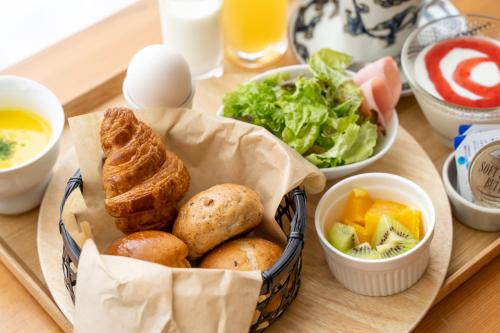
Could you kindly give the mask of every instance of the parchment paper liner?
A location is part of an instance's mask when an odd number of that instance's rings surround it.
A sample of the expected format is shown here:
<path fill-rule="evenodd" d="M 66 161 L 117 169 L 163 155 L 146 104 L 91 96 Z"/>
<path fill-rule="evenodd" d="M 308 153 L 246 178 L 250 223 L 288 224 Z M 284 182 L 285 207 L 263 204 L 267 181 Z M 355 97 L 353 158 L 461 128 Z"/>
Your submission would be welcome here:
<path fill-rule="evenodd" d="M 103 159 L 99 133 L 103 112 L 70 118 L 69 122 L 84 183 L 83 197 L 86 205 L 79 203 L 67 208 L 64 216 L 73 215 L 76 222 L 89 221 L 94 239 L 85 241 L 80 259 L 76 295 L 75 332 L 246 332 L 251 322 L 261 285 L 261 272 L 245 272 L 193 269 L 175 269 L 128 258 L 100 255 L 98 249 L 102 252 L 115 240 L 123 235 L 115 228 L 113 218 L 107 214 L 104 208 L 104 194 L 101 175 Z M 325 178 L 319 170 L 263 128 L 237 121 L 211 116 L 191 109 L 135 110 L 136 116 L 151 126 L 162 138 L 167 148 L 176 153 L 185 163 L 191 176 L 190 188 L 184 201 L 193 195 L 216 184 L 232 182 L 245 185 L 257 191 L 261 196 L 265 209 L 265 218 L 256 231 L 269 239 L 283 244 L 286 238 L 274 219 L 275 212 L 283 196 L 295 187 L 302 185 L 310 193 L 320 192 L 324 188 Z M 70 227 L 70 232 L 82 240 L 82 235 L 76 235 L 77 228 Z"/>

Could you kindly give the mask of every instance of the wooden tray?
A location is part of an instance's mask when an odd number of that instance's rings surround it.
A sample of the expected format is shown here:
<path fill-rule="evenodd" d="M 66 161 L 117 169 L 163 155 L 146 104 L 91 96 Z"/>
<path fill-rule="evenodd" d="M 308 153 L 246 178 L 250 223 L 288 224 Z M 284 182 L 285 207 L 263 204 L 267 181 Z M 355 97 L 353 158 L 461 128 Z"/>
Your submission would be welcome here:
<path fill-rule="evenodd" d="M 71 325 L 54 304 L 43 277 L 38 260 L 38 252 L 36 246 L 36 222 L 39 211 L 36 209 L 18 216 L 0 216 L 0 258 L 61 327 L 65 331 L 71 331 Z M 478 270 L 497 256 L 500 251 L 500 233 L 487 233 L 475 231 L 454 221 L 454 245 L 450 263 L 445 282 L 437 295 L 435 302 L 443 298 Z M 352 323 L 349 314 L 351 301 L 340 305 L 336 296 L 340 288 L 326 284 L 336 292 L 325 298 L 323 311 L 313 314 L 302 310 L 313 306 L 299 297 L 294 304 L 272 329 L 296 327 L 300 322 L 311 322 L 328 330 L 339 325 L 339 320 L 336 325 L 328 322 L 334 308 L 339 305 L 344 312 L 341 321 Z M 248 75 L 229 75 L 220 80 L 204 80 L 198 87 L 194 103 L 195 108 L 215 112 L 220 102 L 220 96 L 223 92 L 234 88 L 235 84 L 248 78 Z M 306 259 L 303 278 L 305 282 L 301 290 L 301 295 L 308 293 L 315 295 L 323 294 L 315 270 L 307 270 L 324 263 L 321 256 L 314 256 L 319 247 L 310 226 L 304 255 Z M 423 164 L 410 165 L 412 173 L 424 169 L 434 181 L 427 184 L 427 190 L 441 192 L 441 202 L 443 193 L 441 185 L 436 172 L 427 158 L 422 158 Z M 416 117 L 421 115 L 413 99 L 402 100 L 399 114 L 402 125 L 414 123 Z M 399 152 L 410 151 L 421 156 L 425 154 L 411 137 L 403 130 L 398 141 L 406 142 L 410 150 L 403 149 Z M 49 191 L 40 212 L 44 214 L 46 207 L 58 207 L 62 192 L 56 193 Z M 92 111 L 101 110 L 108 106 L 123 104 L 122 96 L 117 96 Z M 71 146 L 71 140 L 66 129 L 61 140 L 61 151 L 67 151 Z M 309 214 L 312 216 L 318 197 L 310 198 Z M 424 313 L 423 312 L 414 318 L 412 323 L 404 327 L 408 330 L 412 328 Z M 430 156 L 437 165 L 442 161 L 442 155 Z M 433 143 L 427 136 L 426 140 L 418 140 L 424 147 Z M 396 318 L 376 318 L 384 323 L 391 322 Z M 65 165 L 60 157 L 58 168 Z M 307 256 L 315 257 L 309 263 Z M 56 224 L 57 218 L 49 220 Z M 347 330 L 354 327 L 342 326 Z M 443 156 L 448 152 L 444 147 Z"/>
<path fill-rule="evenodd" d="M 157 4 L 156 0 L 144 0 L 136 3 L 121 12 L 2 72 L 2 74 L 10 74 L 27 76 L 46 85 L 54 91 L 62 102 L 67 116 L 74 115 L 105 108 L 100 104 L 113 105 L 121 103 L 122 97 L 115 97 L 120 91 L 125 69 L 130 59 L 137 50 L 146 45 L 161 42 L 161 36 Z M 38 208 L 24 214 L 12 217 L 0 215 L 0 259 L 11 271 L 65 332 L 71 332 L 71 325 L 57 307 L 50 295 L 39 265 L 36 243 L 36 232 L 39 210 Z M 446 278 L 443 285 L 436 298 L 435 303 L 446 296 L 470 277 L 500 254 L 500 233 L 485 233 L 468 228 L 453 219 L 453 248 Z M 413 137 L 429 156 L 439 173 L 443 163 L 450 151 L 434 135 L 413 97 L 401 99 L 398 108 L 400 123 Z M 211 108 L 220 103 L 215 97 L 207 95 L 202 87 L 214 85 L 226 89 L 232 88 L 232 84 L 223 80 L 207 80 L 200 85 L 195 100 L 195 106 L 205 108 L 205 102 Z M 469 2 L 464 0 L 456 0 L 455 4 L 464 11 L 477 11 L 486 13 L 497 12 L 498 7 L 480 4 L 471 6 Z M 62 139 L 61 151 L 67 151 L 72 144 L 66 130 Z M 287 65 L 297 63 L 290 51 L 278 65 Z M 242 70 L 229 63 L 225 63 L 225 72 L 234 72 Z M 318 313 L 314 319 L 322 322 L 330 313 Z M 54 194 L 54 202 L 59 201 L 62 194 Z M 296 1 L 290 0 L 291 8 Z M 127 36 L 126 40 L 119 36 Z M 82 49 L 89 51 L 81 53 Z"/>

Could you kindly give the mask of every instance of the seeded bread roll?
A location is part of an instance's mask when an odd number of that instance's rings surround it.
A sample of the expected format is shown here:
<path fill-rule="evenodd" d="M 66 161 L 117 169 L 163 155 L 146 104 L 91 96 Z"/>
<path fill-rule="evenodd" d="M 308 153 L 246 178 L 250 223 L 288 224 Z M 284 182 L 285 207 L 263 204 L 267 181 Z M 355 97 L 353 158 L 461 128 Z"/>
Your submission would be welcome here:
<path fill-rule="evenodd" d="M 243 271 L 258 270 L 264 271 L 270 268 L 280 257 L 282 253 L 281 247 L 274 243 L 261 238 L 251 237 L 246 237 L 233 240 L 216 248 L 205 257 L 201 263 L 200 268 L 207 268 L 231 269 Z"/>
<path fill-rule="evenodd" d="M 257 226 L 263 218 L 264 208 L 258 194 L 248 187 L 234 184 L 220 184 L 212 187 L 194 196 L 181 207 L 173 228 L 173 234 L 185 242 L 189 249 L 189 259 L 196 259 L 230 238 L 250 230 Z"/>
<path fill-rule="evenodd" d="M 133 233 L 114 242 L 107 251 L 107 254 L 121 256 L 129 257 L 142 260 L 160 264 L 171 267 L 183 268 L 187 268 L 191 267 L 190 263 L 187 261 L 188 249 L 185 243 L 173 235 L 162 231 L 142 231 Z"/>

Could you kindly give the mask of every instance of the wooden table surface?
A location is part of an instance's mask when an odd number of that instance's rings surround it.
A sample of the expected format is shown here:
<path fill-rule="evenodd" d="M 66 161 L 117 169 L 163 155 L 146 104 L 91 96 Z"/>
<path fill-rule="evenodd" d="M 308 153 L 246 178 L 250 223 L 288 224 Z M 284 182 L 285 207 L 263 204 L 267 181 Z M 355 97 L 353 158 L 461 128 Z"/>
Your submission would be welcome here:
<path fill-rule="evenodd" d="M 500 306 L 500 259 L 498 257 L 430 310 L 414 332 L 500 332 L 500 321 L 498 314 Z M 58 326 L 6 268 L 0 262 L 0 332 L 60 332 Z M 429 127 L 421 112 L 407 111 L 400 115 L 402 125 L 413 135 L 426 151 L 438 169 L 449 151 L 446 147 L 436 144 L 435 138 L 429 134 Z M 69 76 L 72 70 L 71 57 L 67 57 L 68 53 L 62 52 L 60 59 L 54 59 L 49 52 L 37 57 L 35 62 L 29 60 L 11 68 L 8 72 L 32 77 L 36 76 L 57 77 L 57 73 L 51 72 L 53 68 L 66 69 Z M 453 0 L 457 7 L 463 12 L 500 17 L 500 6 L 496 0 Z M 88 77 L 79 77 L 79 85 L 87 81 L 89 85 L 96 84 L 91 81 L 97 77 L 109 77 L 108 68 L 111 61 L 128 61 L 117 52 L 108 59 L 101 59 L 94 61 L 92 52 L 89 52 L 88 59 L 92 65 L 87 72 Z M 55 82 L 61 88 L 56 92 L 63 102 L 74 101 L 66 111 L 78 108 L 78 99 L 73 99 L 79 92 L 71 87 L 71 83 L 63 84 Z M 96 38 L 94 47 L 105 47 L 106 38 L 116 38 L 116 31 L 110 31 L 108 35 Z M 226 62 L 225 72 L 237 72 L 242 70 Z M 113 96 L 95 96 L 97 105 Z M 116 85 L 122 78 L 118 75 L 108 82 L 110 86 Z M 282 63 L 294 62 L 292 54 L 288 53 Z M 408 98 L 401 101 L 402 106 L 415 102 L 413 98 Z M 79 44 L 82 49 L 86 46 L 84 36 L 75 36 L 81 40 Z M 125 43 L 131 39 L 124 39 L 124 49 L 135 47 L 130 43 Z M 149 34 L 152 43 L 157 41 L 159 36 Z M 125 25 L 122 32 L 125 36 L 128 29 Z M 60 47 L 69 52 L 66 44 Z M 79 73 L 85 72 L 80 68 Z"/>

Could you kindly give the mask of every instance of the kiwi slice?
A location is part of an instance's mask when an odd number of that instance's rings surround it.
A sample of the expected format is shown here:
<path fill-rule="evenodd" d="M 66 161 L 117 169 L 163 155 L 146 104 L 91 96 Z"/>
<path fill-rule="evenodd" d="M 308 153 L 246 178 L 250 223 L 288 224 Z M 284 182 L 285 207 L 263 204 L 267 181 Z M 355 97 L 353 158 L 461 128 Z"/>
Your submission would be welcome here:
<path fill-rule="evenodd" d="M 330 229 L 327 236 L 328 240 L 334 247 L 343 252 L 346 252 L 359 244 L 358 238 L 355 229 L 351 226 L 340 223 L 335 223 Z"/>
<path fill-rule="evenodd" d="M 393 242 L 400 239 L 415 239 L 411 233 L 407 228 L 397 221 L 388 215 L 382 215 L 378 223 L 374 233 L 372 237 L 372 246 L 376 247 L 380 245 Z"/>
<path fill-rule="evenodd" d="M 370 259 L 378 259 L 382 258 L 381 254 L 372 248 L 368 242 L 366 242 L 354 247 L 347 252 L 348 255 L 359 258 Z"/>
<path fill-rule="evenodd" d="M 418 242 L 417 240 L 413 239 L 406 239 L 402 238 L 402 239 L 397 240 L 380 245 L 377 246 L 376 249 L 379 254 L 382 258 L 388 258 L 397 256 L 413 248 Z"/>

